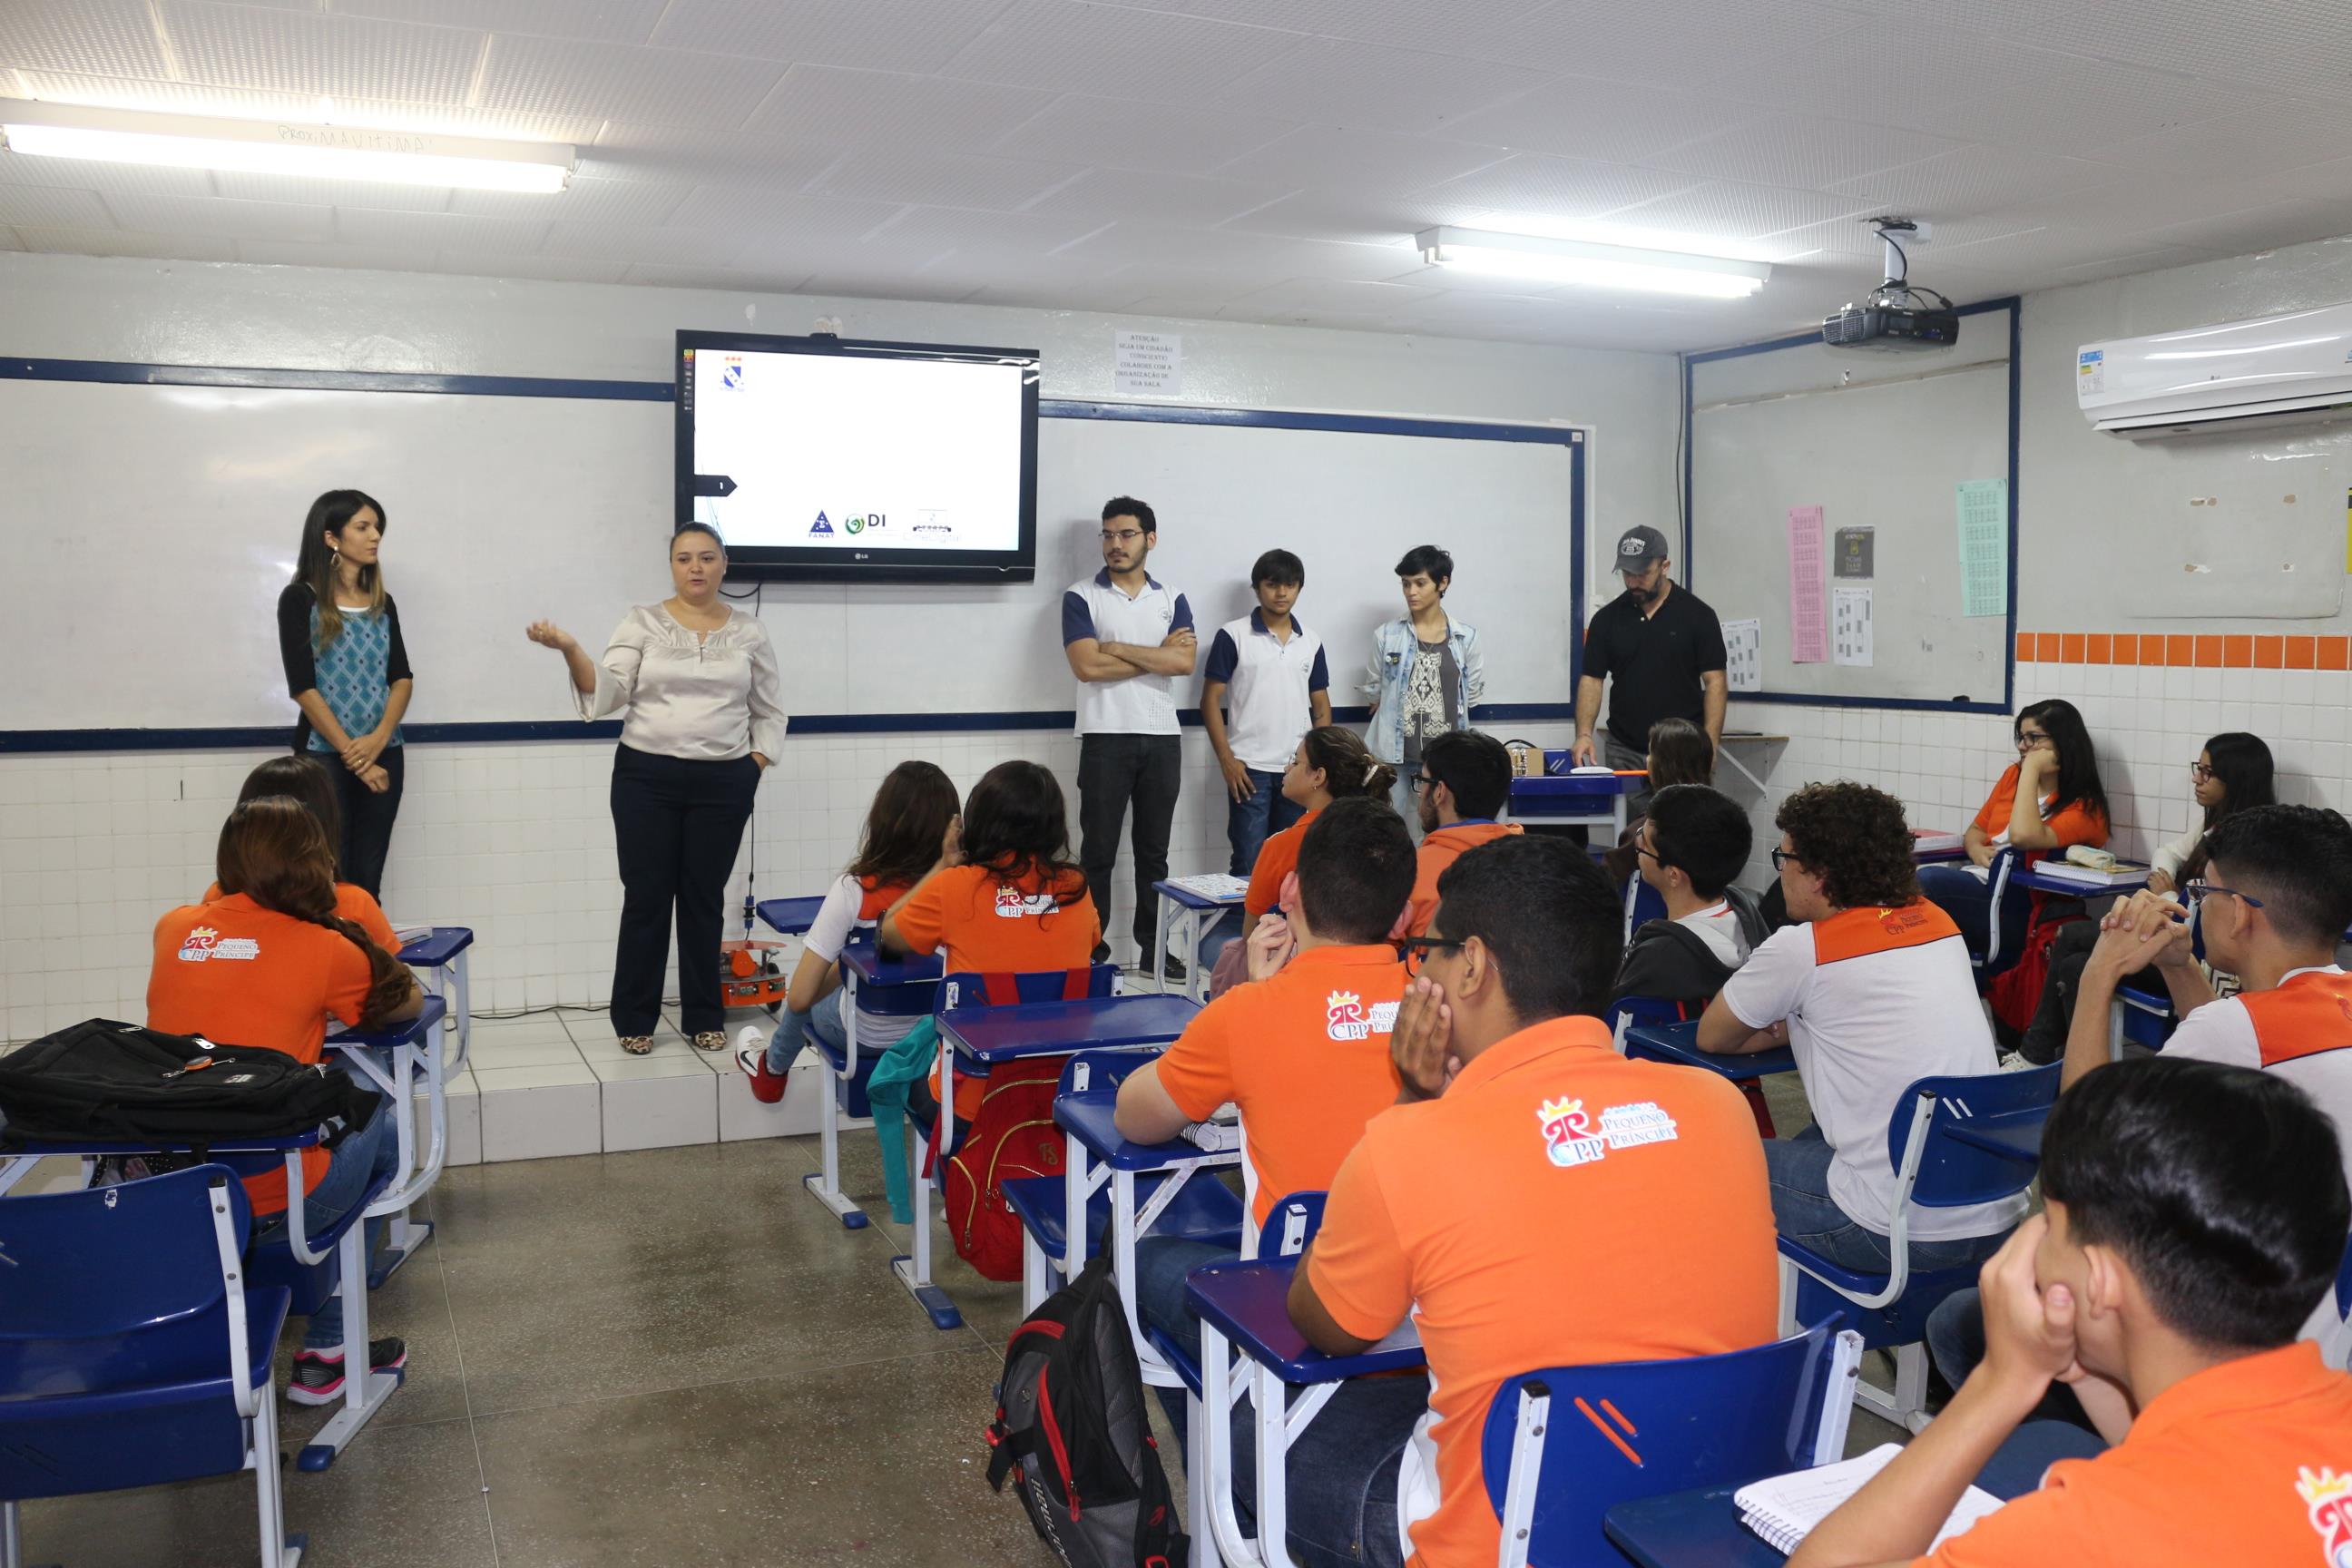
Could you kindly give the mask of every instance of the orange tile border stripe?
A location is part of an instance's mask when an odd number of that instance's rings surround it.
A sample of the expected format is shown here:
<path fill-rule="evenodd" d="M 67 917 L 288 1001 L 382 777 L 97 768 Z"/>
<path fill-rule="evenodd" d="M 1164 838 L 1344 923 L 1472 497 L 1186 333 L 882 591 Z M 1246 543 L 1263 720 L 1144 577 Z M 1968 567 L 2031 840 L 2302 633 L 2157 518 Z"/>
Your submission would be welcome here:
<path fill-rule="evenodd" d="M 2290 634 L 2067 633 L 2021 631 L 2016 635 L 2015 658 L 2020 662 L 2183 668 L 2252 668 L 2269 670 L 2346 670 L 2352 668 L 2352 637 Z"/>

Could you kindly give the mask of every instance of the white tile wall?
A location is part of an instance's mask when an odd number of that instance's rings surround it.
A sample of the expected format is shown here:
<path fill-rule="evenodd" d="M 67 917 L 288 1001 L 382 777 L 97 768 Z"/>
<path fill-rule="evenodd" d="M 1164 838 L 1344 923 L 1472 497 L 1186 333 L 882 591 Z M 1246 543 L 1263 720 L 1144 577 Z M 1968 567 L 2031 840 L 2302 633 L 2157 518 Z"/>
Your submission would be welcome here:
<path fill-rule="evenodd" d="M 269 752 L 257 750 L 0 756 L 0 1039 L 22 1041 L 91 1016 L 142 1020 L 153 925 L 163 912 L 196 896 L 211 879 L 217 831 L 247 772 Z M 620 895 L 606 797 L 613 749 L 609 742 L 415 745 L 383 900 L 395 924 L 455 923 L 476 930 L 472 972 L 477 1016 L 606 1005 Z M 849 858 L 874 788 L 892 765 L 909 757 L 936 761 L 964 791 L 998 762 L 1029 757 L 1052 768 L 1069 799 L 1076 854 L 1076 739 L 1065 731 L 994 731 L 793 738 L 765 780 L 728 902 L 735 911 L 748 885 L 762 899 L 818 892 Z M 1196 729 L 1185 734 L 1186 774 L 1170 852 L 1175 874 L 1226 868 L 1225 797 L 1205 739 Z M 478 1067 L 486 1073 L 536 1066 L 527 1047 L 581 1037 L 577 1028 L 534 1036 L 477 1035 Z M 1129 935 L 1132 867 L 1123 853 L 1108 926 L 1122 962 L 1138 958 Z M 1497 733 L 1564 745 L 1562 724 L 1500 724 Z"/>
<path fill-rule="evenodd" d="M 2097 748 L 2115 831 L 2108 847 L 2142 861 L 2161 843 L 2187 829 L 2192 809 L 2187 768 L 2210 734 L 2230 730 L 2248 730 L 2268 742 L 2275 760 L 2282 801 L 2352 809 L 2352 745 L 2347 745 L 2347 710 L 2352 710 L 2352 673 L 2335 671 L 2189 668 L 2021 662 L 2015 685 L 2021 703 L 2063 697 L 2080 707 Z M 1734 702 L 1727 726 L 1790 736 L 1784 747 L 1743 746 L 1738 755 L 1766 780 L 1762 795 L 1725 768 L 1717 782 L 1749 804 L 1758 831 L 1746 882 L 1759 889 L 1769 881 L 1769 849 L 1779 842 L 1771 816 L 1790 792 L 1810 782 L 1843 778 L 1875 785 L 1903 798 L 1912 826 L 1958 832 L 1971 820 L 2002 770 L 2015 759 L 2008 717 Z"/>

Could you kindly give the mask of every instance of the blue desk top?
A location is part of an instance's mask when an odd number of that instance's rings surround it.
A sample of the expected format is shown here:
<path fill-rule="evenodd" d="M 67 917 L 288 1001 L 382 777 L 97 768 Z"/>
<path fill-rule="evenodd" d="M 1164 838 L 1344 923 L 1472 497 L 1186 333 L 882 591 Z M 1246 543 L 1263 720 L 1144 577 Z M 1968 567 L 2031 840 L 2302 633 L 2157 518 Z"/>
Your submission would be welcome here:
<path fill-rule="evenodd" d="M 1199 1005 L 1181 995 L 1146 993 L 1097 998 L 948 1010 L 937 1015 L 940 1033 L 961 1055 L 985 1064 L 1033 1056 L 1067 1055 L 1083 1049 L 1164 1044 L 1176 1038 L 1199 1011 Z"/>
<path fill-rule="evenodd" d="M 1646 783 L 1644 775 L 1589 775 L 1515 776 L 1510 786 L 1509 809 L 1512 818 L 1538 822 L 1550 817 L 1580 820 L 1612 818 L 1620 795 L 1639 792 Z"/>
<path fill-rule="evenodd" d="M 446 1005 L 439 995 L 427 992 L 424 997 L 422 1009 L 415 1017 L 404 1023 L 372 1032 L 348 1031 L 329 1037 L 325 1043 L 329 1048 L 384 1047 L 406 1043 L 420 1037 L 429 1038 L 432 1032 L 439 1027 L 446 1016 Z"/>
<path fill-rule="evenodd" d="M 474 932 L 469 927 L 428 927 L 421 933 L 404 942 L 397 956 L 400 962 L 410 966 L 436 968 L 447 964 L 474 942 Z"/>
<path fill-rule="evenodd" d="M 2146 887 L 2146 879 L 2120 884 L 2095 885 L 2042 872 L 2038 866 L 2011 870 L 2011 884 L 2060 896 L 2085 900 L 2107 897 L 2127 898 Z"/>
<path fill-rule="evenodd" d="M 940 982 L 945 970 L 940 955 L 900 959 L 883 956 L 871 932 L 852 939 L 845 945 L 839 961 L 844 968 L 854 971 L 862 985 L 898 985 Z"/>
<path fill-rule="evenodd" d="M 1741 1055 L 1715 1055 L 1699 1050 L 1696 1042 L 1697 1020 L 1668 1025 L 1649 1024 L 1629 1026 L 1626 1034 L 1627 1055 L 1703 1068 L 1731 1079 L 1740 1080 L 1797 1070 L 1793 1052 L 1787 1047 Z"/>
<path fill-rule="evenodd" d="M 1739 1523 L 1734 1485 L 1694 1489 L 1617 1504 L 1605 1513 L 1605 1534 L 1642 1568 L 1783 1568 L 1787 1558 Z M 1974 1483 L 2005 1502 L 2037 1489 L 2049 1464 L 2062 1458 L 2094 1457 L 2105 1445 L 2080 1427 L 2057 1421 L 2033 1421 L 2021 1426 L 1979 1473 Z"/>
<path fill-rule="evenodd" d="M 772 929 L 783 935 L 803 935 L 811 928 L 824 900 L 823 895 L 760 900 L 755 907 L 760 919 Z"/>
<path fill-rule="evenodd" d="M 1060 1095 L 1055 1102 L 1055 1121 L 1102 1163 L 1118 1171 L 1150 1171 L 1204 1159 L 1233 1160 L 1233 1155 L 1213 1153 L 1182 1137 L 1156 1144 L 1129 1143 L 1115 1129 L 1114 1115 L 1116 1089 Z"/>
<path fill-rule="evenodd" d="M 1291 1384 L 1322 1383 L 1370 1373 L 1419 1368 L 1426 1364 L 1423 1349 L 1417 1342 L 1391 1349 L 1375 1349 L 1349 1357 L 1329 1357 L 1309 1346 L 1288 1315 L 1286 1299 L 1294 1269 L 1290 1263 L 1253 1262 L 1213 1266 L 1190 1274 L 1186 1288 L 1187 1301 L 1202 1320 L 1218 1327 L 1244 1352 Z"/>
<path fill-rule="evenodd" d="M 1202 910 L 1239 907 L 1244 902 L 1245 892 L 1237 892 L 1227 898 L 1212 897 L 1181 886 L 1172 880 L 1162 879 L 1152 884 L 1156 892 L 1171 901 L 1189 909 Z"/>

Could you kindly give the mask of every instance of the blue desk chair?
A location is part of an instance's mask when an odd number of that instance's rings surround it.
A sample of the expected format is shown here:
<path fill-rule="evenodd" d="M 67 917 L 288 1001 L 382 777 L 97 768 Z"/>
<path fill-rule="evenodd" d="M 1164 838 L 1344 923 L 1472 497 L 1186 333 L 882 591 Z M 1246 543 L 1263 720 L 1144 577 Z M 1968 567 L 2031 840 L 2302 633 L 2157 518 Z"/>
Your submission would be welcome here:
<path fill-rule="evenodd" d="M 19 1501 L 158 1484 L 251 1469 L 255 1474 L 262 1568 L 297 1568 L 305 1541 L 284 1534 L 273 1352 L 289 1311 L 288 1290 L 247 1281 L 241 1259 L 251 1225 L 243 1185 L 216 1163 L 110 1187 L 0 1200 L 0 1253 L 10 1264 L 0 1297 L 0 1566 L 21 1568 Z"/>
<path fill-rule="evenodd" d="M 1667 909 L 1662 893 L 1644 880 L 1638 866 L 1628 875 L 1623 888 L 1622 903 L 1624 913 L 1623 937 L 1628 942 L 1642 925 L 1652 920 L 1667 918 Z"/>
<path fill-rule="evenodd" d="M 1023 1294 L 1024 1314 L 1033 1311 L 1053 1290 L 1075 1278 L 1108 1226 L 1111 1199 L 1108 1184 L 1090 1187 L 1084 1196 L 1085 1223 L 1079 1227 L 1075 1258 L 1070 1255 L 1067 1215 L 1080 1205 L 1073 1200 L 1069 1179 L 1077 1163 L 1075 1151 L 1066 1153 L 1066 1175 L 1015 1178 L 1003 1184 L 1004 1197 L 1023 1224 L 1024 1237 Z M 1076 1095 L 1112 1093 L 1136 1068 L 1157 1058 L 1157 1050 L 1086 1050 L 1065 1059 L 1057 1084 L 1056 1102 Z"/>
<path fill-rule="evenodd" d="M 1716 1355 L 1547 1369 L 1510 1377 L 1496 1390 L 1481 1433 L 1482 1462 L 1489 1500 L 1502 1525 L 1501 1568 L 1596 1561 L 1609 1556 L 1602 1516 L 1618 1502 L 1705 1486 L 1733 1485 L 1843 1459 L 1862 1350 L 1861 1335 L 1832 1319 L 1790 1338 L 1750 1349 Z"/>
<path fill-rule="evenodd" d="M 1761 1137 L 1769 1140 L 1778 1134 L 1760 1083 L 1763 1077 L 1797 1070 L 1793 1052 L 1788 1047 L 1740 1055 L 1704 1053 L 1696 1045 L 1697 1020 L 1684 1021 L 1682 1005 L 1651 997 L 1627 996 L 1612 1004 L 1606 1017 L 1613 1035 L 1623 1022 L 1623 1050 L 1628 1057 L 1697 1068 L 1730 1079 L 1747 1100 Z"/>
<path fill-rule="evenodd" d="M 448 1146 L 446 1081 L 451 1069 L 444 1062 L 446 1005 L 441 995 L 428 989 L 415 1018 L 373 1032 L 346 1031 L 329 1037 L 327 1043 L 353 1078 L 374 1088 L 384 1100 L 383 1113 L 393 1115 L 401 1173 L 373 1216 L 388 1220 L 386 1243 L 368 1275 L 368 1289 L 379 1289 L 435 1232 L 431 1221 L 411 1221 L 409 1210 L 431 1192 L 444 1168 Z M 425 1126 L 417 1127 L 415 1099 L 420 1079 L 426 1100 Z M 442 928 L 470 945 L 473 934 L 463 928 Z"/>
<path fill-rule="evenodd" d="M 940 963 L 935 958 L 892 964 L 879 958 L 871 924 L 857 930 L 842 952 L 842 1010 L 847 1046 L 837 1050 L 810 1031 L 804 1040 L 826 1068 L 828 1092 L 820 1099 L 820 1170 L 803 1178 L 805 1188 L 849 1229 L 866 1228 L 869 1218 L 840 1186 L 839 1136 L 844 1121 L 863 1121 L 872 1114 L 866 1091 L 873 1071 L 890 1044 L 937 1007 Z M 858 975 L 861 962 L 903 976 L 889 982 L 865 982 Z"/>
<path fill-rule="evenodd" d="M 1889 1153 L 1898 1174 L 1890 1241 L 1894 1268 L 1884 1276 L 1844 1269 L 1784 1237 L 1778 1243 L 1783 1264 L 1783 1325 L 1839 1314 L 1861 1332 L 1864 1348 L 1892 1350 L 1897 1375 L 1892 1394 L 1857 1379 L 1853 1397 L 1871 1412 L 1916 1432 L 1924 1426 L 1927 1362 L 1923 1340 L 1926 1319 L 1946 1298 L 1978 1282 L 1979 1266 L 1914 1272 L 1906 1252 L 1912 1208 L 1951 1208 L 1994 1202 L 2023 1193 L 2037 1173 L 2042 1128 L 2057 1097 L 2061 1068 L 2054 1064 L 2027 1071 L 1966 1077 L 1931 1077 L 1914 1081 L 1898 1098 L 1889 1120 Z"/>

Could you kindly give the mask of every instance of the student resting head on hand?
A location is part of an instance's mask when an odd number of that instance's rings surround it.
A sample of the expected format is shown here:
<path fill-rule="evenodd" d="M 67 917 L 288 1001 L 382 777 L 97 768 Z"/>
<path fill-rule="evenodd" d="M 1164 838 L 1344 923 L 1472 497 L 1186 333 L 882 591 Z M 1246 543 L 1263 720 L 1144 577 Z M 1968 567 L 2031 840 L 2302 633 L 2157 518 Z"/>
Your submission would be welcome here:
<path fill-rule="evenodd" d="M 1917 873 L 1923 893 L 1954 918 L 1972 952 L 1983 951 L 1990 909 L 1990 865 L 2000 847 L 2012 847 L 2030 861 L 2076 845 L 2105 846 L 2109 836 L 2109 811 L 2095 750 L 2079 710 L 2070 702 L 2053 699 L 2021 708 L 2012 725 L 2019 762 L 2005 771 L 1964 835 L 1967 865 L 1927 865 Z M 2017 952 L 2026 937 L 2028 905 L 2023 897 L 2011 897 L 2002 907 L 2001 952 Z"/>

